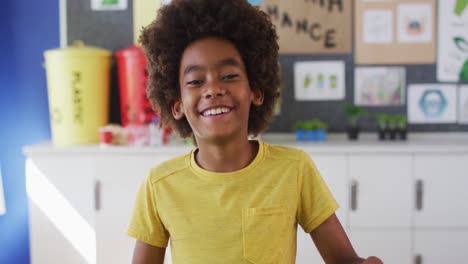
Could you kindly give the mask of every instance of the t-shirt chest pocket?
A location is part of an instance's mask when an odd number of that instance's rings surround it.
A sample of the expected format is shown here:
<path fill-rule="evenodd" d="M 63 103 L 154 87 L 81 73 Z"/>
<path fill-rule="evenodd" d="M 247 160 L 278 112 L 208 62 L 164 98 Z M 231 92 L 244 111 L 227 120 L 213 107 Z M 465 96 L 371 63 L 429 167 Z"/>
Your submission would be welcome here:
<path fill-rule="evenodd" d="M 287 230 L 287 207 L 282 205 L 278 205 L 274 206 L 249 208 L 244 208 L 242 212 L 242 225 L 244 252 L 244 257 L 249 261 L 256 264 L 278 264 L 283 262 Z"/>

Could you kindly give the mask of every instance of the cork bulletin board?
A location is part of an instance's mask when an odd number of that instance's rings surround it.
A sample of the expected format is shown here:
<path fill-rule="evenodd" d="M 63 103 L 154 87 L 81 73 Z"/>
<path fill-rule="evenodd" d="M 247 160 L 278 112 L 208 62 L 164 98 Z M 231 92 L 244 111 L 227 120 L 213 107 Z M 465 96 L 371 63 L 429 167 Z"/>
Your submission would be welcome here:
<path fill-rule="evenodd" d="M 328 123 L 330 132 L 344 132 L 346 127 L 346 117 L 341 109 L 342 103 L 354 101 L 354 72 L 356 64 L 355 57 L 358 48 L 353 45 L 352 39 L 356 37 L 351 27 L 350 46 L 339 51 L 330 53 L 301 53 L 281 54 L 279 61 L 281 65 L 282 93 L 281 99 L 282 103 L 280 115 L 276 116 L 268 131 L 275 132 L 292 132 L 293 125 L 296 121 L 314 118 L 320 118 Z M 68 45 L 77 39 L 81 39 L 87 44 L 109 49 L 115 51 L 125 48 L 134 43 L 135 39 L 133 33 L 135 21 L 133 15 L 134 1 L 128 1 L 128 9 L 116 11 L 93 11 L 90 7 L 90 1 L 67 1 L 67 35 Z M 325 101 L 296 101 L 294 93 L 294 63 L 304 61 L 343 61 L 345 66 L 344 74 L 345 80 L 345 95 L 341 100 Z M 425 83 L 437 83 L 435 57 L 430 56 L 426 63 L 413 64 L 397 63 L 388 63 L 388 65 L 405 67 L 406 72 L 406 85 Z M 371 115 L 379 112 L 406 114 L 406 105 L 395 106 L 365 107 L 372 114 L 364 119 L 361 125 L 363 131 L 376 131 L 376 119 Z M 468 131 L 468 124 L 414 124 L 409 127 L 410 131 Z M 118 84 L 115 63 L 112 72 L 111 103 L 111 122 L 119 122 L 120 118 L 118 96 Z M 343 0 L 343 2 L 350 2 L 359 0 Z M 351 23 L 355 14 L 351 12 Z M 423 1 L 425 4 L 429 1 L 415 0 L 413 2 Z M 315 6 L 322 1 L 316 0 Z M 324 23 L 322 29 L 328 28 Z M 357 11 L 355 6 L 350 9 Z M 330 1 L 323 1 L 326 5 Z M 339 0 L 329 0 L 335 2 Z M 155 16 L 157 11 L 153 11 Z M 434 41 L 438 40 L 434 36 Z"/>
<path fill-rule="evenodd" d="M 436 34 L 436 0 L 356 0 L 354 21 L 355 25 L 355 64 L 431 64 L 435 63 L 436 55 L 436 45 L 437 41 Z M 412 32 L 418 32 L 417 38 Z M 426 34 L 420 34 L 422 30 Z"/>
<path fill-rule="evenodd" d="M 351 50 L 352 24 L 351 17 L 352 9 L 351 1 L 293 1 L 271 0 L 262 0 L 261 9 L 269 15 L 276 28 L 279 38 L 280 54 L 332 54 L 349 53 Z"/>

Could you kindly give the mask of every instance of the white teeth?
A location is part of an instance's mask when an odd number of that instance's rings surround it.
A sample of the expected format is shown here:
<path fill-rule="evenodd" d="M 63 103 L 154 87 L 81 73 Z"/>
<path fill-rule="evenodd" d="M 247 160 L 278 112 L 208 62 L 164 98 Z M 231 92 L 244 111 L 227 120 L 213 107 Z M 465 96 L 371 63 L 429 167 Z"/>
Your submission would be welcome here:
<path fill-rule="evenodd" d="M 206 111 L 201 114 L 204 116 L 217 115 L 222 113 L 226 113 L 230 111 L 230 110 L 231 109 L 227 108 L 222 107 L 224 108 L 219 108 L 206 110 Z"/>

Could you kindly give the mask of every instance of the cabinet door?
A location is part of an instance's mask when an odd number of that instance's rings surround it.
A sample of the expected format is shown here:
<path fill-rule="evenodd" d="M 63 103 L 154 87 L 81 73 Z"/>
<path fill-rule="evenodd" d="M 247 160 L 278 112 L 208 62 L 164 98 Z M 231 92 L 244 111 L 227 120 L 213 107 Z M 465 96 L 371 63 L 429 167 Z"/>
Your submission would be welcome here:
<path fill-rule="evenodd" d="M 99 157 L 95 164 L 96 174 L 99 184 L 99 207 L 97 211 L 96 225 L 97 239 L 97 264 L 116 263 L 131 263 L 131 259 L 135 242 L 135 239 L 129 237 L 125 234 L 132 215 L 135 199 L 140 186 L 148 173 L 150 168 L 165 160 L 173 156 L 113 155 L 103 157 Z"/>
<path fill-rule="evenodd" d="M 96 263 L 96 243 L 93 195 L 93 176 L 91 159 L 85 155 L 60 155 L 48 154 L 33 156 L 26 160 L 26 181 L 29 203 L 29 215 L 31 258 L 31 264 L 54 263 L 67 263 L 71 264 Z"/>
<path fill-rule="evenodd" d="M 310 234 L 306 233 L 298 226 L 297 235 L 297 247 L 296 260 L 296 264 L 307 264 L 311 263 L 315 264 L 324 263 L 322 258 L 315 246 L 311 238 Z"/>
<path fill-rule="evenodd" d="M 347 167 L 347 160 L 345 155 L 338 155 L 310 154 L 321 175 L 336 199 L 340 206 L 336 213 L 336 214 L 345 229 L 347 224 L 348 200 L 348 185 L 346 169 Z M 324 263 L 314 244 L 309 234 L 306 233 L 298 226 L 296 263 L 300 264 L 315 263 Z"/>
<path fill-rule="evenodd" d="M 417 154 L 415 157 L 415 177 L 418 197 L 417 200 L 419 204 L 416 209 L 414 220 L 415 226 L 420 227 L 468 227 L 468 193 L 467 189 L 468 185 L 468 155 L 450 154 L 428 155 Z"/>
<path fill-rule="evenodd" d="M 468 230 L 430 230 L 427 229 L 423 230 L 416 230 L 414 233 L 414 258 L 421 258 L 419 263 L 424 264 L 457 263 L 467 263 L 468 257 L 468 251 L 466 250 L 468 243 Z"/>
<path fill-rule="evenodd" d="M 411 155 L 403 154 L 382 155 L 376 154 L 371 154 L 367 155 L 353 155 L 349 157 L 349 170 L 351 181 L 351 207 L 349 219 L 350 227 L 410 227 L 413 208 L 413 200 L 412 159 Z"/>
<path fill-rule="evenodd" d="M 351 229 L 348 233 L 351 241 L 355 250 L 359 256 L 365 258 L 369 256 L 378 256 L 384 263 L 395 264 L 412 264 L 411 245 L 411 231 L 409 228 L 375 229 L 369 228 L 371 229 Z M 439 263 L 445 263 L 444 261 Z"/>
<path fill-rule="evenodd" d="M 322 155 L 311 154 L 311 157 L 316 165 L 321 175 L 327 184 L 332 193 L 340 206 L 336 213 L 340 221 L 345 228 L 347 225 L 347 214 L 349 207 L 349 190 L 348 186 L 349 182 L 347 175 L 347 159 L 345 155 Z"/>

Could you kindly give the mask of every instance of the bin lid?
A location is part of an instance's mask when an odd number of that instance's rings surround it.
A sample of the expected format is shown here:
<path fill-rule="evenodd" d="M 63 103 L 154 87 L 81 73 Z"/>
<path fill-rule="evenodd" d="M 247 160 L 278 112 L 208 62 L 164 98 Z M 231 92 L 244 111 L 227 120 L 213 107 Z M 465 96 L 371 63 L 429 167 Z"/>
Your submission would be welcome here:
<path fill-rule="evenodd" d="M 67 47 L 48 50 L 44 52 L 44 56 L 46 57 L 53 56 L 68 56 L 72 57 L 87 56 L 109 56 L 113 53 L 109 50 L 92 46 L 85 45 L 83 41 L 79 40 L 73 42 L 73 44 Z"/>
<path fill-rule="evenodd" d="M 136 56 L 141 57 L 139 56 L 144 57 L 144 54 L 142 49 L 140 46 L 132 45 L 124 49 L 118 51 L 114 54 L 118 57 L 132 57 Z"/>

